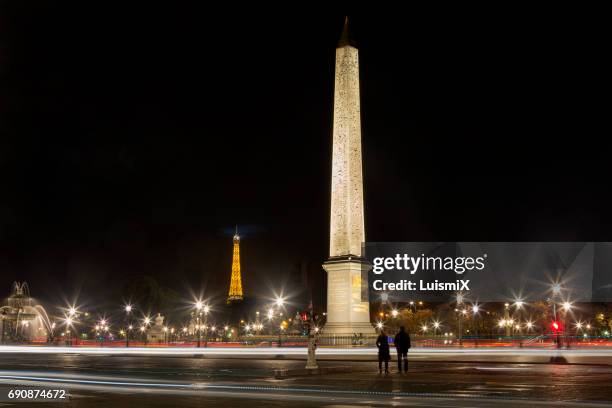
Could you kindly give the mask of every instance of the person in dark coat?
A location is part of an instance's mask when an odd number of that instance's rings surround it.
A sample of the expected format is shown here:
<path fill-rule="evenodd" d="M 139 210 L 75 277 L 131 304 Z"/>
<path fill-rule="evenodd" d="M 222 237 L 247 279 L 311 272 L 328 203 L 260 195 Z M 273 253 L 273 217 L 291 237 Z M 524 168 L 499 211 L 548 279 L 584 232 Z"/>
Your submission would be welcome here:
<path fill-rule="evenodd" d="M 394 342 L 396 349 L 398 357 L 398 370 L 401 374 L 402 370 L 402 360 L 403 362 L 404 372 L 408 372 L 408 356 L 407 358 L 408 351 L 411 347 L 411 343 L 409 334 L 405 331 L 405 327 L 402 326 L 397 334 L 394 339 Z"/>
<path fill-rule="evenodd" d="M 387 335 L 381 329 L 381 332 L 377 339 L 376 344 L 378 348 L 379 373 L 382 373 L 382 364 L 384 360 L 385 366 L 385 374 L 389 374 L 388 365 L 391 358 L 390 355 L 390 351 L 388 339 Z"/>

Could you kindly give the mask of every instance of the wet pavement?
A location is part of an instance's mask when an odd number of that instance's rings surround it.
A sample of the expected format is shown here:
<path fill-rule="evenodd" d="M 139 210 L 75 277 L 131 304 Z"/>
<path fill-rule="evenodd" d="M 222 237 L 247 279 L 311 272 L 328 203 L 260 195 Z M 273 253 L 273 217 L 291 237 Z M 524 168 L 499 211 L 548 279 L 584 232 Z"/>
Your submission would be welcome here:
<path fill-rule="evenodd" d="M 0 356 L 0 376 L 36 376 L 40 378 L 59 377 L 75 382 L 68 385 L 72 398 L 68 406 L 198 406 L 205 398 L 207 406 L 261 406 L 281 406 L 291 400 L 291 407 L 333 405 L 340 406 L 417 404 L 423 406 L 513 406 L 527 404 L 583 405 L 588 401 L 600 405 L 612 405 L 612 365 L 600 364 L 543 364 L 427 361 L 419 358 L 411 362 L 408 374 L 397 374 L 394 364 L 390 375 L 380 375 L 374 362 L 322 361 L 319 366 L 329 369 L 336 368 L 339 372 L 317 375 L 305 375 L 302 370 L 305 361 L 293 360 L 259 360 L 174 357 L 4 354 Z M 273 374 L 280 369 L 289 370 L 286 377 L 278 378 Z M 113 384 L 121 380 L 129 385 L 120 386 Z M 5 378 L 3 386 L 12 381 Z M 135 385 L 129 382 L 148 385 Z"/>

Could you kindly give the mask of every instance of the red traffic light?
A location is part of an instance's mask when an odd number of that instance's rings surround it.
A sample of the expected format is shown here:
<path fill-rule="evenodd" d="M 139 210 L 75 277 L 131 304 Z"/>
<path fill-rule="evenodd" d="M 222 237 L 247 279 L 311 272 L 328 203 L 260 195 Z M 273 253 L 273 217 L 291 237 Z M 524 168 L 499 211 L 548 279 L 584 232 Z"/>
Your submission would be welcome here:
<path fill-rule="evenodd" d="M 553 321 L 551 324 L 551 328 L 553 332 L 557 332 L 561 330 L 561 324 L 557 321 Z"/>
<path fill-rule="evenodd" d="M 308 313 L 306 312 L 302 312 L 301 311 L 300 316 L 303 321 L 307 321 L 308 319 Z"/>

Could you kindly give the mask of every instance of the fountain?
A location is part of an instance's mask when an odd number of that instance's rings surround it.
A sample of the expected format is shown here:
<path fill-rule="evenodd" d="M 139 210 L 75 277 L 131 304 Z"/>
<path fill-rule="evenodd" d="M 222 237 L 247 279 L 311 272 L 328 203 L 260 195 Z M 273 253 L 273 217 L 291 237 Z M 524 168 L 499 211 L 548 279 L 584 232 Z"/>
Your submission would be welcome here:
<path fill-rule="evenodd" d="M 2 344 L 7 340 L 12 341 L 48 341 L 53 335 L 53 330 L 54 326 L 51 322 L 46 311 L 42 305 L 34 304 L 27 282 L 14 282 L 12 285 L 11 295 L 6 299 L 6 305 L 0 306 L 1 333 L 0 333 Z"/>

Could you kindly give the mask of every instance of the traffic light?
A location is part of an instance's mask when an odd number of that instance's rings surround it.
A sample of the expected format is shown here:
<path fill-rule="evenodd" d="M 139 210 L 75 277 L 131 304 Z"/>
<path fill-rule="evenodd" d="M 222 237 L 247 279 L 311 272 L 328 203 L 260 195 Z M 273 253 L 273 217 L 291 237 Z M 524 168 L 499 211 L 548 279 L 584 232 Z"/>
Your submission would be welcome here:
<path fill-rule="evenodd" d="M 308 312 L 304 311 L 300 313 L 301 320 L 305 322 L 309 320 L 308 317 Z"/>
<path fill-rule="evenodd" d="M 562 326 L 561 326 L 560 322 L 556 321 L 553 321 L 551 324 L 551 328 L 554 333 L 557 333 L 562 330 Z"/>

